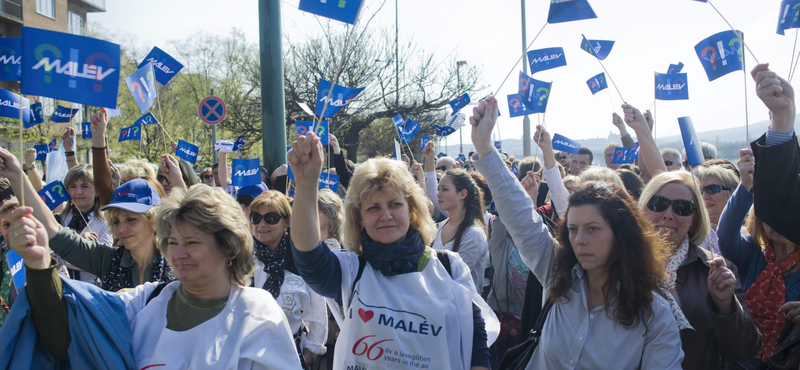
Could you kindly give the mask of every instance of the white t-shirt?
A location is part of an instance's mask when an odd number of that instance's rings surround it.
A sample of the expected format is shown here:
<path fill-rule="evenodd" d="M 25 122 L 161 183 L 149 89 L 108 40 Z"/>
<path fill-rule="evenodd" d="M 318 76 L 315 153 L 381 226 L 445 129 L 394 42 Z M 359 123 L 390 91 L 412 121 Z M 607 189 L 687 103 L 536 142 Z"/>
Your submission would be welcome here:
<path fill-rule="evenodd" d="M 107 245 L 113 245 L 113 239 L 107 221 L 99 219 L 92 213 L 89 217 L 87 226 L 77 234 L 82 234 L 88 232 L 93 232 L 97 234 L 99 238 L 99 243 Z M 101 282 L 102 276 L 97 277 L 83 270 L 76 267 L 67 261 L 66 263 L 67 268 L 79 272 L 79 280 L 85 282 L 95 285 Z M 74 213 L 70 212 L 62 216 L 62 224 L 66 227 L 71 221 Z"/>
<path fill-rule="evenodd" d="M 484 285 L 484 276 L 486 267 L 489 261 L 488 241 L 485 233 L 481 227 L 476 225 L 472 225 L 465 230 L 461 240 L 460 246 L 457 252 L 464 262 L 469 267 L 475 289 L 480 293 Z M 453 250 L 455 238 L 451 240 L 446 244 L 442 243 L 441 235 L 442 229 L 447 222 L 445 219 L 440 225 L 432 246 L 433 249 Z"/>

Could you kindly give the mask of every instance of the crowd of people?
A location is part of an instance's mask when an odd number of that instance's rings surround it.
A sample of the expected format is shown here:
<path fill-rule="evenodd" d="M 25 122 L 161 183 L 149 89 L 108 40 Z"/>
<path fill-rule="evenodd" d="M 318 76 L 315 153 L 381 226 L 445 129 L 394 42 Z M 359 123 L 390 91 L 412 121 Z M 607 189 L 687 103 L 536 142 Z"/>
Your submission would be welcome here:
<path fill-rule="evenodd" d="M 0 226 L 3 256 L 0 277 L 0 369 L 42 368 L 121 369 L 167 368 L 184 369 L 736 369 L 798 368 L 800 349 L 794 339 L 800 331 L 800 152 L 794 130 L 795 108 L 793 87 L 763 64 L 752 69 L 758 95 L 771 113 L 769 130 L 741 152 L 737 164 L 717 158 L 713 145 L 703 145 L 704 164 L 690 165 L 680 150 L 658 148 L 652 134 L 653 117 L 626 103 L 611 119 L 622 138 L 604 149 L 605 166 L 595 166 L 592 151 L 583 147 L 575 154 L 554 151 L 549 131 L 538 125 L 534 138 L 544 158 L 515 158 L 494 148 L 491 135 L 498 122 L 497 100 L 490 96 L 475 107 L 469 119 L 475 151 L 464 161 L 437 156 L 432 141 L 423 148 L 423 163 L 374 157 L 356 165 L 346 159 L 333 135 L 326 151 L 314 133 L 298 136 L 287 156 L 295 181 L 288 181 L 286 165 L 270 173 L 263 167 L 260 185 L 233 187 L 226 155 L 197 175 L 191 164 L 165 153 L 159 166 L 133 159 L 118 168 L 106 157 L 107 114 L 99 111 L 92 118 L 92 165 L 77 163 L 71 129 L 63 137 L 69 171 L 62 182 L 71 199 L 52 212 L 36 192 L 44 185 L 32 151 L 20 159 L 0 148 Z M 333 158 L 331 172 L 340 175 L 339 191 L 318 190 L 327 151 Z M 24 259 L 26 285 L 16 288 L 6 254 L 12 250 Z M 640 155 L 634 164 L 612 164 L 614 148 L 632 146 L 637 137 Z"/>

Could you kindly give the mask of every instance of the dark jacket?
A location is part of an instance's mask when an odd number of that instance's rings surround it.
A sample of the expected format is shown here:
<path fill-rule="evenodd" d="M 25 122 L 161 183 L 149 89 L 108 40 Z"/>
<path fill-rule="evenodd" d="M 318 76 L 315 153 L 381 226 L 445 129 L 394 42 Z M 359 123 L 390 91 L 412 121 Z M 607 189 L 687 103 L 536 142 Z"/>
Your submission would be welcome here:
<path fill-rule="evenodd" d="M 753 191 L 756 216 L 794 244 L 800 244 L 800 200 L 800 151 L 796 135 L 789 141 L 776 146 L 766 146 L 766 134 L 750 144 L 755 158 L 755 171 Z"/>
<path fill-rule="evenodd" d="M 720 369 L 720 355 L 731 361 L 742 361 L 752 359 L 761 347 L 761 336 L 751 317 L 744 299 L 744 292 L 737 279 L 734 302 L 735 310 L 732 314 L 724 316 L 718 314 L 708 290 L 708 277 L 710 268 L 706 262 L 712 258 L 711 253 L 694 245 L 690 245 L 686 261 L 677 271 L 677 290 L 681 308 L 694 330 L 685 329 L 680 331 L 682 346 L 685 356 L 682 365 L 683 369 L 698 369 L 703 370 Z M 727 267 L 738 277 L 738 270 L 734 264 L 726 260 Z"/>

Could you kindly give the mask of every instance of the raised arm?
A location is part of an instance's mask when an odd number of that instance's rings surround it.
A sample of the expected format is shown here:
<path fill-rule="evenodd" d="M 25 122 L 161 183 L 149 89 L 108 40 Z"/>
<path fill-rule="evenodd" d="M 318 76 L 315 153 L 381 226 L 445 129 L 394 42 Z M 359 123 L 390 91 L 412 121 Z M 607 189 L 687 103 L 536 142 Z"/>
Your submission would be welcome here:
<path fill-rule="evenodd" d="M 618 129 L 621 139 L 621 143 L 623 147 L 628 147 L 633 146 L 634 142 L 632 138 L 628 132 L 626 127 L 621 116 L 620 117 L 615 111 L 612 115 L 612 124 Z"/>
<path fill-rule="evenodd" d="M 218 161 L 219 165 L 218 166 L 218 176 L 221 188 L 226 189 L 231 182 L 230 174 L 229 174 L 227 162 L 227 152 L 221 152 L 217 155 L 219 156 Z"/>
<path fill-rule="evenodd" d="M 637 108 L 626 103 L 622 105 L 624 116 L 624 120 L 626 124 L 634 130 L 639 141 L 639 148 L 640 160 L 641 158 L 653 176 L 662 171 L 666 172 L 667 170 L 655 141 L 652 136 L 650 129 L 645 118 Z"/>
<path fill-rule="evenodd" d="M 534 139 L 542 150 L 544 158 L 544 172 L 550 192 L 550 197 L 557 214 L 561 217 L 565 216 L 569 200 L 569 193 L 564 184 L 559 170 L 554 158 L 551 136 L 544 127 L 539 125 L 536 129 Z"/>
<path fill-rule="evenodd" d="M 323 164 L 323 150 L 319 138 L 312 132 L 304 136 L 302 135 L 292 144 L 292 148 L 287 155 L 287 159 L 295 177 L 295 195 L 293 205 L 293 212 L 290 224 L 293 230 L 305 230 L 302 232 L 295 232 L 291 234 L 293 244 L 296 249 L 303 252 L 310 252 L 320 244 L 318 210 L 318 186 Z"/>
<path fill-rule="evenodd" d="M 8 178 L 11 183 L 12 189 L 18 198 L 24 193 L 25 205 L 33 209 L 33 216 L 42 223 L 48 235 L 48 239 L 53 237 L 58 233 L 60 226 L 53 214 L 44 202 L 39 196 L 29 180 L 26 176 L 21 176 L 21 167 L 15 156 L 3 148 L 0 148 L 0 176 Z"/>
<path fill-rule="evenodd" d="M 423 168 L 425 172 L 425 186 L 426 194 L 434 206 L 434 219 L 438 215 L 443 215 L 448 216 L 447 212 L 442 211 L 439 207 L 437 196 L 438 196 L 438 182 L 435 170 L 435 156 L 436 156 L 433 142 L 428 142 L 423 150 L 424 159 L 423 160 Z"/>
<path fill-rule="evenodd" d="M 112 198 L 115 188 L 112 183 L 111 171 L 108 162 L 106 143 L 106 138 L 105 138 L 108 121 L 107 111 L 103 110 L 95 113 L 91 118 L 93 167 L 94 183 L 101 207 L 109 204 Z"/>
<path fill-rule="evenodd" d="M 65 151 L 66 160 L 68 168 L 71 169 L 77 166 L 78 162 L 77 157 L 75 151 L 75 137 L 74 130 L 70 127 L 66 127 L 64 134 L 62 135 L 62 139 Z"/>
<path fill-rule="evenodd" d="M 35 190 L 39 191 L 43 188 L 42 177 L 35 165 L 36 149 L 34 148 L 29 148 L 25 154 L 25 166 L 28 179 L 30 180 Z"/>
<path fill-rule="evenodd" d="M 741 176 L 741 183 L 733 192 L 720 216 L 717 229 L 720 250 L 724 257 L 732 262 L 743 271 L 750 262 L 748 257 L 751 256 L 752 248 L 760 249 L 749 237 L 741 234 L 741 227 L 753 203 L 753 195 L 751 191 L 753 183 L 754 166 L 755 162 L 751 150 L 743 149 L 740 153 L 740 158 L 738 165 Z"/>
<path fill-rule="evenodd" d="M 329 138 L 333 159 L 334 166 L 339 176 L 339 181 L 340 185 L 346 188 L 349 188 L 350 179 L 352 178 L 352 174 L 350 170 L 347 166 L 345 158 L 340 148 L 338 140 L 335 135 L 330 134 Z"/>
<path fill-rule="evenodd" d="M 168 179 L 170 184 L 173 189 L 179 188 L 187 191 L 187 186 L 183 179 L 179 165 L 178 160 L 171 155 L 167 154 L 162 154 L 162 162 L 160 168 L 160 172 Z"/>

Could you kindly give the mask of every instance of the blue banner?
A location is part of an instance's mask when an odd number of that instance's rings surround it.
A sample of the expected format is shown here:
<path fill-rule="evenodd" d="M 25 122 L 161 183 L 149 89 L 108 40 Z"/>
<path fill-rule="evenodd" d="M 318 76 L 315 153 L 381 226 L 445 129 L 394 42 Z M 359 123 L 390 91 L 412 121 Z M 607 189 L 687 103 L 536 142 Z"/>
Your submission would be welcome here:
<path fill-rule="evenodd" d="M 83 139 L 91 139 L 92 137 L 91 124 L 90 122 L 82 122 L 81 125 L 81 131 Z"/>
<path fill-rule="evenodd" d="M 243 148 L 245 144 L 244 135 L 240 135 L 234 143 L 233 149 L 231 150 L 235 151 L 243 149 Z"/>
<path fill-rule="evenodd" d="M 148 63 L 152 63 L 154 68 L 156 80 L 163 85 L 165 85 L 183 68 L 182 64 L 165 52 L 159 48 L 154 46 L 153 48 L 139 65 L 137 68 L 141 68 Z"/>
<path fill-rule="evenodd" d="M 195 164 L 198 156 L 199 147 L 183 140 L 179 140 L 176 150 L 176 155 L 177 157 L 185 160 L 190 163 Z"/>
<path fill-rule="evenodd" d="M 519 80 L 519 85 L 518 94 L 522 103 L 533 113 L 544 113 L 548 102 L 552 83 L 549 83 L 531 78 L 524 73 L 520 71 Z"/>
<path fill-rule="evenodd" d="M 686 155 L 689 165 L 696 165 L 704 162 L 705 160 L 700 143 L 692 123 L 690 117 L 679 117 L 678 121 L 685 149 Z"/>
<path fill-rule="evenodd" d="M 781 35 L 784 35 L 784 30 L 794 28 L 800 28 L 800 0 L 783 0 L 780 5 L 779 16 L 776 32 Z"/>
<path fill-rule="evenodd" d="M 470 96 L 466 93 L 464 93 L 456 98 L 456 99 L 450 102 L 449 104 L 453 110 L 454 111 L 450 114 L 455 114 L 463 108 L 467 106 L 471 101 Z"/>
<path fill-rule="evenodd" d="M 315 115 L 320 116 L 323 118 L 328 118 L 332 117 L 360 93 L 365 89 L 363 88 L 350 88 L 337 85 L 333 86 L 333 92 L 330 94 L 331 85 L 331 82 L 323 79 L 320 79 L 315 108 Z M 329 93 L 330 95 L 330 100 L 328 98 Z"/>
<path fill-rule="evenodd" d="M 42 188 L 38 193 L 38 194 L 42 200 L 48 207 L 52 211 L 64 202 L 70 200 L 69 194 L 61 181 L 55 180 Z"/>
<path fill-rule="evenodd" d="M 655 73 L 655 99 L 662 100 L 685 100 L 689 99 L 688 90 L 687 74 L 683 73 L 665 74 Z"/>
<path fill-rule="evenodd" d="M 15 289 L 18 291 L 24 286 L 26 282 L 25 271 L 25 267 L 23 259 L 18 253 L 13 250 L 9 250 L 6 255 L 10 272 L 11 276 L 12 274 Z"/>
<path fill-rule="evenodd" d="M 329 145 L 328 136 L 329 130 L 328 121 L 317 121 L 316 126 L 316 130 L 315 134 L 320 138 L 322 145 Z M 305 135 L 308 131 L 312 129 L 314 125 L 314 121 L 295 121 L 295 128 L 299 135 Z"/>
<path fill-rule="evenodd" d="M 261 183 L 260 166 L 260 162 L 259 158 L 253 158 L 249 159 L 233 159 L 233 165 L 232 184 L 233 186 L 242 187 L 246 186 L 257 185 Z"/>
<path fill-rule="evenodd" d="M 638 143 L 636 143 L 631 147 L 615 148 L 612 159 L 612 164 L 625 164 L 634 163 L 635 160 L 638 159 Z"/>
<path fill-rule="evenodd" d="M 586 19 L 597 18 L 587 0 L 551 0 L 548 17 L 548 23 L 558 23 L 574 21 Z"/>
<path fill-rule="evenodd" d="M 430 137 L 428 136 L 421 136 L 421 141 L 420 150 L 424 150 L 425 147 L 430 140 Z"/>
<path fill-rule="evenodd" d="M 43 107 L 41 102 L 37 102 L 30 106 L 30 126 L 25 127 L 27 128 L 32 127 L 39 124 L 44 123 Z"/>
<path fill-rule="evenodd" d="M 320 190 L 328 187 L 331 191 L 336 192 L 338 191 L 339 180 L 339 176 L 330 174 L 324 172 L 320 175 L 319 188 Z"/>
<path fill-rule="evenodd" d="M 412 141 L 421 128 L 418 121 L 408 118 L 403 125 L 398 127 L 398 131 L 402 140 L 403 144 L 407 144 Z"/>
<path fill-rule="evenodd" d="M 158 121 L 150 111 L 139 118 L 133 123 L 138 124 L 142 124 L 147 125 L 158 124 Z"/>
<path fill-rule="evenodd" d="M 49 121 L 57 123 L 65 123 L 70 122 L 72 118 L 80 110 L 77 108 L 71 108 L 65 107 L 58 105 L 56 109 L 50 117 Z"/>
<path fill-rule="evenodd" d="M 130 140 L 141 140 L 141 124 L 135 123 L 128 127 L 121 129 L 119 137 L 118 142 L 122 142 Z"/>
<path fill-rule="evenodd" d="M 120 48 L 117 44 L 82 36 L 27 27 L 22 27 L 22 66 L 21 93 L 28 95 L 38 95 L 98 107 L 116 108 L 119 79 L 120 57 Z"/>
<path fill-rule="evenodd" d="M 579 143 L 566 137 L 556 133 L 553 137 L 552 142 L 553 149 L 559 151 L 577 154 L 581 146 Z"/>
<path fill-rule="evenodd" d="M 154 72 L 153 63 L 146 63 L 146 64 L 128 77 L 125 80 L 130 91 L 139 108 L 141 113 L 146 112 L 153 104 L 157 96 L 156 82 Z"/>
<path fill-rule="evenodd" d="M 604 71 L 588 80 L 586 83 L 593 95 L 602 90 L 608 88 L 607 81 L 606 82 Z"/>
<path fill-rule="evenodd" d="M 710 82 L 727 74 L 735 71 L 742 70 L 742 40 L 738 37 L 734 31 L 723 31 L 707 38 L 698 43 L 695 47 L 695 51 L 703 66 Z M 741 31 L 737 31 L 743 37 Z"/>
<path fill-rule="evenodd" d="M 559 47 L 551 47 L 553 48 L 548 48 L 528 51 L 527 54 L 531 76 L 537 72 L 559 67 L 568 65 L 567 64 L 563 48 Z"/>
<path fill-rule="evenodd" d="M 21 40 L 18 38 L 0 38 L 0 81 L 19 81 L 21 76 L 20 72 L 21 68 Z"/>
<path fill-rule="evenodd" d="M 448 155 L 442 152 L 441 151 L 438 155 L 437 153 L 437 158 L 442 158 L 447 156 Z"/>
<path fill-rule="evenodd" d="M 301 0 L 297 8 L 300 10 L 328 18 L 351 24 L 354 24 L 362 5 L 363 0 L 333 0 L 329 1 L 311 0 Z"/>
<path fill-rule="evenodd" d="M 519 97 L 519 94 L 511 94 L 507 96 L 509 113 L 511 118 L 520 116 L 524 116 L 533 113 L 528 110 Z"/>
<path fill-rule="evenodd" d="M 679 64 L 670 64 L 668 69 L 667 74 L 673 74 L 680 73 L 682 69 L 684 66 L 682 62 L 677 63 Z"/>
<path fill-rule="evenodd" d="M 589 40 L 584 36 L 583 36 L 580 48 L 601 60 L 605 60 L 611 51 L 615 42 L 607 40 Z"/>

